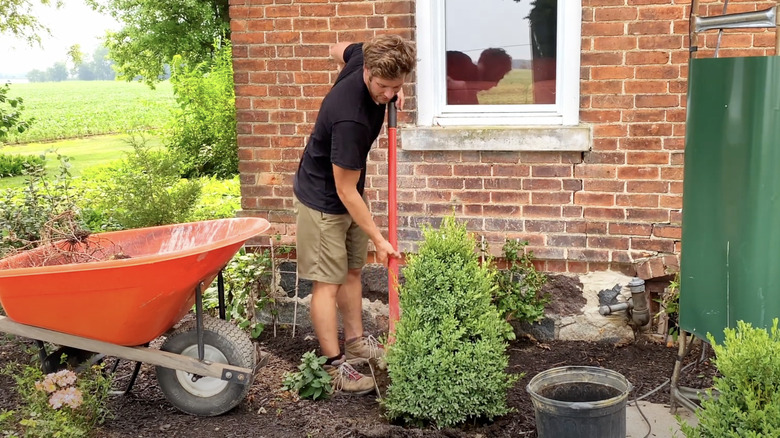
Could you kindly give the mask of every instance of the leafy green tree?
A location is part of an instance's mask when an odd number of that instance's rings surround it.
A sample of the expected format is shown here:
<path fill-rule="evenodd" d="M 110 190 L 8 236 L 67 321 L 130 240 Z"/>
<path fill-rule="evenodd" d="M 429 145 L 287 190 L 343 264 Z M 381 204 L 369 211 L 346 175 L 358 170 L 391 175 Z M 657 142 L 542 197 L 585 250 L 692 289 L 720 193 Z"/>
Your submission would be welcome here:
<path fill-rule="evenodd" d="M 44 32 L 48 33 L 48 29 L 42 25 L 32 13 L 32 6 L 35 2 L 31 0 L 0 0 L 0 34 L 10 34 L 17 38 L 23 39 L 29 44 L 40 43 L 40 33 Z M 22 98 L 12 98 L 8 96 L 9 86 L 7 85 L 0 87 L 0 142 L 6 138 L 10 130 L 15 129 L 21 132 L 27 129 L 30 121 L 22 119 L 23 102 Z M 37 0 L 44 5 L 54 5 L 58 8 L 62 1 Z"/>
<path fill-rule="evenodd" d="M 51 67 L 47 69 L 47 74 L 48 80 L 56 82 L 64 81 L 68 79 L 69 75 L 67 67 L 65 62 L 57 62 Z"/>
<path fill-rule="evenodd" d="M 79 80 L 87 81 L 102 80 L 115 80 L 116 74 L 112 67 L 112 62 L 108 57 L 108 50 L 105 46 L 100 46 L 93 53 L 90 60 L 82 58 L 80 63 L 76 64 L 74 74 Z"/>
<path fill-rule="evenodd" d="M 17 38 L 25 40 L 30 45 L 36 43 L 40 43 L 40 34 L 49 32 L 47 28 L 40 23 L 37 18 L 32 13 L 32 7 L 34 3 L 39 3 L 43 5 L 52 5 L 58 8 L 63 3 L 59 0 L 38 0 L 37 2 L 32 0 L 0 0 L 0 34 L 10 34 Z"/>
<path fill-rule="evenodd" d="M 107 35 L 106 44 L 115 63 L 120 78 L 130 80 L 141 77 L 147 83 L 152 84 L 165 74 L 165 65 L 172 63 L 174 56 L 180 55 L 185 63 L 194 66 L 211 59 L 214 55 L 214 41 L 229 40 L 230 30 L 229 25 L 228 0 L 87 0 L 88 4 L 99 11 L 108 13 L 118 21 L 124 24 L 123 28 Z"/>
<path fill-rule="evenodd" d="M 77 75 L 80 67 L 84 62 L 84 53 L 82 52 L 80 44 L 74 44 L 68 49 L 67 54 L 67 59 L 72 63 L 73 67 L 71 71 L 73 75 Z"/>
<path fill-rule="evenodd" d="M 10 87 L 9 84 L 0 85 L 0 142 L 6 139 L 13 129 L 20 133 L 28 129 L 31 121 L 22 118 L 23 102 L 23 98 L 10 98 L 7 96 Z"/>
<path fill-rule="evenodd" d="M 83 81 L 92 81 L 96 80 L 96 75 L 93 68 L 91 64 L 80 64 L 76 69 L 75 74 L 78 80 Z"/>
<path fill-rule="evenodd" d="M 114 80 L 116 76 L 116 72 L 112 69 L 113 61 L 108 56 L 110 51 L 104 46 L 100 46 L 92 53 L 92 60 L 89 65 L 95 76 L 95 80 Z"/>
<path fill-rule="evenodd" d="M 175 96 L 180 108 L 172 117 L 165 142 L 169 149 L 177 153 L 182 163 L 182 170 L 184 176 L 210 175 L 225 178 L 238 173 L 238 153 L 236 135 L 236 113 L 231 48 L 230 44 L 224 44 L 216 59 L 211 63 L 202 63 L 193 67 L 177 62 L 179 58 L 175 57 L 174 70 L 171 80 L 173 84 Z"/>
<path fill-rule="evenodd" d="M 35 69 L 28 72 L 26 76 L 29 82 L 46 82 L 47 80 L 47 73 L 41 70 Z"/>

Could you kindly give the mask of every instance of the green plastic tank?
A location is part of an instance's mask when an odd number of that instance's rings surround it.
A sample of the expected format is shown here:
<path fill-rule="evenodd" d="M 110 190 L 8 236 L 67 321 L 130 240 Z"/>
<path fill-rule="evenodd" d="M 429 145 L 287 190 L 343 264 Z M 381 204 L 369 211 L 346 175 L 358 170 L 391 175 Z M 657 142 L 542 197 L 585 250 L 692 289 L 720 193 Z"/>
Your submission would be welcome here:
<path fill-rule="evenodd" d="M 721 343 L 725 327 L 735 327 L 738 320 L 749 322 L 755 327 L 771 327 L 772 319 L 780 316 L 780 58 L 776 57 L 694 58 L 690 62 L 685 154 L 679 323 L 682 329 L 705 339 L 709 332 Z"/>

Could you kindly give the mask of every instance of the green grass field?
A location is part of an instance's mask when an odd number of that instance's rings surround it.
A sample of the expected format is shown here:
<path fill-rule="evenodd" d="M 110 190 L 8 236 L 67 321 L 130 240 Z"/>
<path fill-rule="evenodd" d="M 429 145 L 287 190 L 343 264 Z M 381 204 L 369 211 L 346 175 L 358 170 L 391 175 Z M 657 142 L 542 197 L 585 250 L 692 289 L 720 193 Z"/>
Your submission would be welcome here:
<path fill-rule="evenodd" d="M 23 145 L 7 145 L 0 148 L 0 154 L 37 155 L 47 153 L 46 165 L 47 173 L 51 175 L 56 174 L 60 164 L 56 157 L 57 152 L 61 155 L 70 157 L 71 173 L 74 177 L 79 176 L 84 169 L 124 158 L 124 152 L 132 150 L 129 136 L 124 134 L 72 139 L 43 143 L 31 143 Z M 25 180 L 24 176 L 0 178 L 0 189 L 21 186 Z M 161 147 L 161 141 L 159 137 L 148 135 L 144 137 L 148 146 Z"/>
<path fill-rule="evenodd" d="M 62 82 L 11 84 L 9 97 L 23 97 L 25 106 L 24 115 L 35 119 L 30 129 L 24 133 L 12 136 L 7 143 L 24 143 L 72 138 L 106 134 L 125 133 L 132 130 L 161 128 L 168 119 L 171 109 L 176 107 L 171 82 L 159 83 L 154 91 L 142 83 L 117 81 L 66 81 Z"/>
<path fill-rule="evenodd" d="M 530 104 L 534 103 L 533 89 L 531 73 L 530 69 L 513 69 L 500 81 L 496 87 L 478 93 L 478 100 L 480 104 L 502 105 L 521 104 Z"/>

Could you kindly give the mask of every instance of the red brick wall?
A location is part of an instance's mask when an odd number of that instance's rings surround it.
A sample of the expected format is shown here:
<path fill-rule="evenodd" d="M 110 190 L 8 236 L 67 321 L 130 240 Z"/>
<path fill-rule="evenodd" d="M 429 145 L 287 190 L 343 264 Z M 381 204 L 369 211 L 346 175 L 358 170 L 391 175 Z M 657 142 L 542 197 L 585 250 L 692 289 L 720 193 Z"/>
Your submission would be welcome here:
<path fill-rule="evenodd" d="M 527 239 L 543 271 L 579 273 L 615 268 L 635 274 L 637 263 L 652 257 L 680 253 L 688 36 L 690 1 L 648 0 L 583 0 L 580 121 L 594 130 L 591 152 L 399 152 L 399 239 L 403 250 L 414 250 L 421 224 L 453 212 L 468 223 L 470 230 L 485 236 L 496 253 L 505 237 Z M 244 214 L 267 217 L 274 225 L 274 231 L 292 240 L 295 234 L 291 182 L 303 147 L 314 122 L 320 102 L 336 75 L 336 65 L 328 56 L 329 46 L 335 42 L 364 40 L 378 33 L 392 32 L 414 37 L 414 1 L 258 0 L 230 0 L 238 117 L 238 137 Z M 722 38 L 720 56 L 757 56 L 774 54 L 774 30 L 727 30 Z M 367 192 L 377 221 L 385 227 L 387 207 L 386 173 L 387 143 L 384 137 L 370 155 Z M 698 57 L 712 57 L 717 38 L 717 30 L 700 34 Z M 773 2 L 730 0 L 728 12 L 754 11 L 771 6 Z M 408 110 L 400 115 L 401 129 L 415 120 L 413 83 L 406 87 Z M 701 16 L 721 15 L 723 2 L 700 1 Z"/>

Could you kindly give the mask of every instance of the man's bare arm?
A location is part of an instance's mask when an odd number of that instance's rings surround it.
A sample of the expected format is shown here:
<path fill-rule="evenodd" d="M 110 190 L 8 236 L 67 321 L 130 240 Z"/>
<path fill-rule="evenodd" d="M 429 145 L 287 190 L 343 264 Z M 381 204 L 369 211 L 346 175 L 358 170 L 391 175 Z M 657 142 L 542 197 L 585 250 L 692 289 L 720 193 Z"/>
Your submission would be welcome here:
<path fill-rule="evenodd" d="M 381 263 L 385 263 L 388 256 L 400 258 L 400 253 L 394 249 L 390 243 L 383 237 L 380 231 L 374 222 L 368 208 L 356 188 L 361 172 L 358 170 L 353 170 L 345 169 L 333 164 L 334 177 L 339 198 L 345 206 L 355 222 L 363 229 L 375 245 L 378 259 Z"/>
<path fill-rule="evenodd" d="M 330 56 L 337 61 L 340 67 L 345 64 L 344 57 L 344 52 L 349 45 L 354 44 L 351 42 L 341 42 L 343 43 L 338 43 L 331 46 L 330 51 Z"/>

